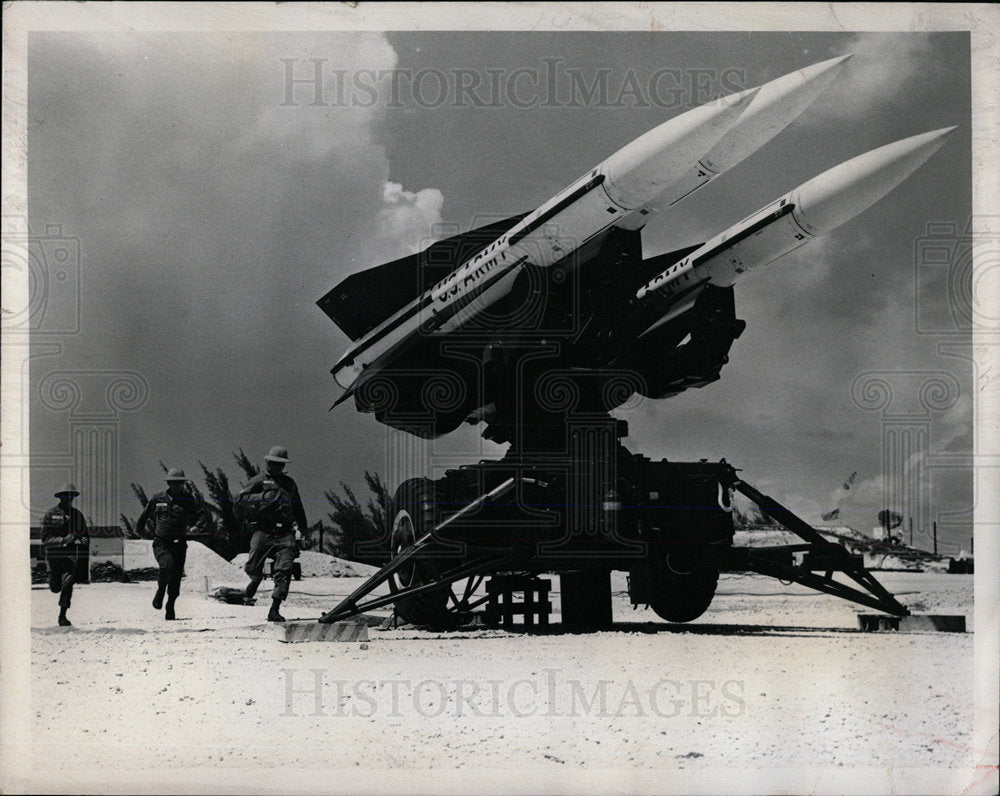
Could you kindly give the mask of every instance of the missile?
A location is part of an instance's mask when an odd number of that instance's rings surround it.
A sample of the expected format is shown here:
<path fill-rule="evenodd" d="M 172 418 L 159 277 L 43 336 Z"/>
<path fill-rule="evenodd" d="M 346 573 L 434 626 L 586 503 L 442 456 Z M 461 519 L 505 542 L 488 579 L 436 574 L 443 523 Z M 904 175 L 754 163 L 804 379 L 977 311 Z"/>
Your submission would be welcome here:
<path fill-rule="evenodd" d="M 650 216 L 679 203 L 748 157 L 777 135 L 799 116 L 830 85 L 852 53 L 812 65 L 769 82 L 760 87 L 757 93 L 737 122 L 715 145 L 664 192 L 622 220 L 617 226 L 626 229 L 638 229 L 647 223 Z"/>
<path fill-rule="evenodd" d="M 430 312 L 436 316 L 430 325 L 436 334 L 448 334 L 508 294 L 520 272 L 527 267 L 548 267 L 613 227 L 618 219 L 660 193 L 699 159 L 699 154 L 719 140 L 744 111 L 758 90 L 754 88 L 702 105 L 664 123 L 626 145 L 587 174 L 551 199 L 433 288 Z M 488 280 L 482 279 L 502 261 L 514 263 Z"/>
<path fill-rule="evenodd" d="M 652 214 L 674 205 L 753 153 L 800 115 L 836 76 L 849 55 L 818 63 L 765 84 L 701 106 L 669 120 L 626 145 L 456 269 L 427 294 L 410 303 L 355 344 L 331 370 L 337 382 L 348 394 L 363 371 L 389 359 L 417 330 L 441 335 L 450 333 L 508 294 L 521 271 L 527 267 L 547 267 L 614 226 L 631 231 L 643 226 Z"/>
<path fill-rule="evenodd" d="M 955 127 L 949 127 L 906 138 L 863 154 L 829 169 L 732 226 L 654 277 L 637 290 L 635 297 L 644 306 L 663 307 L 664 313 L 641 333 L 640 337 L 689 310 L 701 289 L 709 283 L 719 287 L 731 286 L 747 275 L 833 230 L 865 210 L 887 194 L 929 159 L 943 144 Z"/>
<path fill-rule="evenodd" d="M 423 333 L 448 334 L 509 293 L 519 273 L 528 267 L 549 267 L 577 248 L 607 232 L 615 223 L 665 190 L 717 144 L 748 107 L 758 89 L 750 89 L 705 104 L 670 119 L 631 142 L 526 217 L 439 282 L 358 340 L 331 370 L 337 383 L 345 390 L 338 403 L 350 395 L 365 370 L 375 371 Z"/>
<path fill-rule="evenodd" d="M 608 196 L 619 208 L 636 209 L 672 185 L 721 139 L 749 106 L 758 89 L 750 89 L 698 107 L 654 128 L 617 151 L 598 167 L 598 172 L 605 177 L 604 186 Z"/>

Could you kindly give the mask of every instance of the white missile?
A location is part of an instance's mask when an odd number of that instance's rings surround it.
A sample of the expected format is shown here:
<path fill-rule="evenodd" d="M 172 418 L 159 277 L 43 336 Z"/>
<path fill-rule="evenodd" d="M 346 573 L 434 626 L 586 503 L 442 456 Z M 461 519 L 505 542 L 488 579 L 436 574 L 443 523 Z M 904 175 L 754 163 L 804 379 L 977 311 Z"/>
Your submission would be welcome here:
<path fill-rule="evenodd" d="M 647 223 L 651 215 L 679 203 L 755 152 L 789 125 L 820 95 L 835 78 L 844 64 L 853 55 L 849 54 L 818 63 L 768 82 L 761 87 L 737 122 L 715 145 L 664 192 L 619 222 L 617 226 L 627 229 L 638 229 Z"/>
<path fill-rule="evenodd" d="M 610 228 L 632 208 L 641 206 L 698 160 L 699 154 L 721 138 L 751 102 L 758 89 L 754 88 L 702 105 L 664 123 L 631 142 L 532 213 L 433 288 L 432 314 L 443 313 L 444 317 L 431 324 L 436 334 L 448 334 L 507 295 L 524 267 L 548 267 Z M 504 262 L 514 264 L 503 270 Z"/>
<path fill-rule="evenodd" d="M 665 312 L 658 320 L 643 331 L 640 337 L 690 309 L 702 287 L 710 283 L 720 287 L 730 287 L 750 272 L 772 262 L 821 235 L 829 232 L 865 210 L 897 186 L 932 156 L 955 128 L 950 127 L 918 135 L 889 144 L 849 160 L 815 177 L 731 227 L 653 278 L 637 291 L 636 298 L 653 306 L 664 305 Z"/>
<path fill-rule="evenodd" d="M 358 340 L 331 370 L 336 381 L 346 391 L 340 400 L 347 396 L 365 370 L 379 367 L 411 341 L 428 332 L 447 334 L 508 294 L 520 272 L 527 267 L 548 267 L 607 230 L 630 211 L 653 199 L 716 145 L 746 109 L 758 90 L 751 89 L 704 104 L 673 118 L 637 138 L 533 212 L 434 286 Z"/>
<path fill-rule="evenodd" d="M 646 133 L 619 150 L 602 163 L 598 171 L 605 176 L 604 186 L 609 198 L 620 207 L 626 209 L 638 208 L 674 184 L 722 139 L 748 107 L 758 91 L 756 87 L 695 108 L 662 124 Z"/>

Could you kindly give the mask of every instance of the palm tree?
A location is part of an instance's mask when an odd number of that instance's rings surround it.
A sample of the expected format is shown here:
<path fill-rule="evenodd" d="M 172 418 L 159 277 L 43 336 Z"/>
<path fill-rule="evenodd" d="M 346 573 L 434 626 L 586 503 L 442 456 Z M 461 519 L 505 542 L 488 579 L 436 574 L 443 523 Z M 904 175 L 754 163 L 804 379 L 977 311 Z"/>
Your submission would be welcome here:
<path fill-rule="evenodd" d="M 391 499 L 387 488 L 378 474 L 365 471 L 364 475 L 365 481 L 372 495 L 364 508 L 348 484 L 340 482 L 343 497 L 334 490 L 327 490 L 324 494 L 333 509 L 328 515 L 333 524 L 336 541 L 334 549 L 338 556 L 350 560 L 379 564 L 384 562 L 388 553 L 386 525 L 387 508 Z"/>

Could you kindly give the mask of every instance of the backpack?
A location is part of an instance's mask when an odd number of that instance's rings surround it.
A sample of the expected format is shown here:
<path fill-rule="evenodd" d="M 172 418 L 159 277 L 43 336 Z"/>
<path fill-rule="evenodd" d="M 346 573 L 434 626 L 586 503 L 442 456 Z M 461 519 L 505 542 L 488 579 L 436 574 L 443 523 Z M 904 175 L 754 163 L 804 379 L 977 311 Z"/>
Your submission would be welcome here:
<path fill-rule="evenodd" d="M 262 524 L 271 527 L 282 527 L 290 530 L 293 521 L 292 502 L 291 495 L 273 479 L 267 478 L 257 484 L 252 491 L 240 494 L 237 502 L 244 520 L 253 528 Z"/>

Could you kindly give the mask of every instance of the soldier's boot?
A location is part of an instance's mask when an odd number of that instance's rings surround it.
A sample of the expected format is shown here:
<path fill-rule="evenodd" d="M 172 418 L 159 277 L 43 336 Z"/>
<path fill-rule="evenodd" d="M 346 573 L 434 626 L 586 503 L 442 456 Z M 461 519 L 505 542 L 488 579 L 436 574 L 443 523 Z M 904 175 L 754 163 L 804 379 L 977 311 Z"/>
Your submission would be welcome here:
<path fill-rule="evenodd" d="M 267 621 L 274 622 L 286 622 L 285 618 L 280 614 L 279 609 L 281 601 L 280 599 L 274 599 L 268 615 L 267 617 Z"/>
<path fill-rule="evenodd" d="M 152 605 L 156 610 L 160 610 L 163 606 L 163 601 L 166 588 L 166 584 L 159 584 L 152 601 Z"/>
<path fill-rule="evenodd" d="M 259 586 L 262 580 L 262 576 L 261 578 L 252 577 L 244 591 L 243 605 L 254 605 L 255 601 L 254 597 Z"/>
<path fill-rule="evenodd" d="M 175 603 L 176 597 L 171 596 L 168 600 L 166 605 L 165 616 L 165 620 L 176 620 L 175 611 Z"/>
<path fill-rule="evenodd" d="M 71 623 L 66 615 L 71 602 L 72 588 L 72 581 L 64 576 L 59 603 L 60 611 L 58 621 L 59 626 L 71 626 Z"/>

